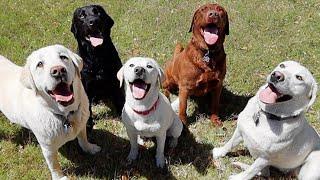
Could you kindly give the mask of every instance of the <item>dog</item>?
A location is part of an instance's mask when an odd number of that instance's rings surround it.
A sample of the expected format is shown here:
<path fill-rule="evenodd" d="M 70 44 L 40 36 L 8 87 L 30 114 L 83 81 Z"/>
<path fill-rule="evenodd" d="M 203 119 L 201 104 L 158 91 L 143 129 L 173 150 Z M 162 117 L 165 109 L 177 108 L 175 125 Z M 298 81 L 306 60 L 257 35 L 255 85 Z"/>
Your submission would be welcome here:
<path fill-rule="evenodd" d="M 0 55 L 0 110 L 10 121 L 31 130 L 35 135 L 40 146 L 45 159 L 47 163 L 53 179 L 67 179 L 62 172 L 58 160 L 58 149 L 67 142 L 77 137 L 79 144 L 84 151 L 93 154 L 99 152 L 101 148 L 94 144 L 89 143 L 87 139 L 86 128 L 86 124 L 89 117 L 89 102 L 80 79 L 80 72 L 83 66 L 82 59 L 68 49 L 61 45 L 52 45 L 35 51 L 28 57 L 25 66 L 21 67 L 16 65 L 4 57 Z"/>
<path fill-rule="evenodd" d="M 179 116 L 183 123 L 187 125 L 187 117 L 186 113 L 188 97 L 192 96 L 201 97 L 209 95 L 210 102 L 211 120 L 217 126 L 223 125 L 218 116 L 218 112 L 221 90 L 222 92 L 223 82 L 226 72 L 226 56 L 223 43 L 226 35 L 229 35 L 229 27 L 228 14 L 224 8 L 217 4 L 206 4 L 197 9 L 194 15 L 189 32 L 192 32 L 192 39 L 184 50 L 181 44 L 177 44 L 174 52 L 173 59 L 165 64 L 165 80 L 163 83 L 163 87 L 165 90 L 165 94 L 168 98 L 171 93 L 175 93 L 178 89 L 179 93 L 177 101 L 179 105 Z"/>
<path fill-rule="evenodd" d="M 298 179 L 320 179 L 320 137 L 307 121 L 305 117 L 305 112 L 314 102 L 316 98 L 317 88 L 317 84 L 313 76 L 305 67 L 294 61 L 286 61 L 279 64 L 267 78 L 267 84 L 261 87 L 255 96 L 251 98 L 245 108 L 239 115 L 237 123 L 237 127 L 231 139 L 222 147 L 213 149 L 212 153 L 214 159 L 225 156 L 229 151 L 243 140 L 251 155 L 256 159 L 251 166 L 241 163 L 234 164 L 245 170 L 239 174 L 230 176 L 230 179 L 250 179 L 259 174 L 268 176 L 268 167 L 272 166 L 277 168 L 284 172 L 292 170 L 298 171 Z"/>
<path fill-rule="evenodd" d="M 172 149 L 177 145 L 179 137 L 182 131 L 182 124 L 177 115 L 173 110 L 168 99 L 159 91 L 159 86 L 164 77 L 163 71 L 154 59 L 141 57 L 135 57 L 128 60 L 118 72 L 117 77 L 120 82 L 120 87 L 124 83 L 126 101 L 122 113 L 122 120 L 126 128 L 128 136 L 130 140 L 131 148 L 127 159 L 130 163 L 138 157 L 138 141 L 140 137 L 156 137 L 157 146 L 156 153 L 156 163 L 157 167 L 163 168 L 165 164 L 164 151 L 166 136 L 170 136 L 173 137 L 169 145 Z"/>
<path fill-rule="evenodd" d="M 73 16 L 71 31 L 78 43 L 78 53 L 82 58 L 84 62 L 84 67 L 81 73 L 82 77 L 82 82 L 89 99 L 90 108 L 90 117 L 88 121 L 88 129 L 92 130 L 94 124 L 92 116 L 92 112 L 91 108 L 93 103 L 96 103 L 101 100 L 105 102 L 109 100 L 113 103 L 116 111 L 116 114 L 120 116 L 121 114 L 125 99 L 123 90 L 118 88 L 118 81 L 115 75 L 122 66 L 122 64 L 117 51 L 112 42 L 110 35 L 111 29 L 114 23 L 113 19 L 109 16 L 101 6 L 97 5 L 90 5 L 82 7 L 76 9 Z"/>

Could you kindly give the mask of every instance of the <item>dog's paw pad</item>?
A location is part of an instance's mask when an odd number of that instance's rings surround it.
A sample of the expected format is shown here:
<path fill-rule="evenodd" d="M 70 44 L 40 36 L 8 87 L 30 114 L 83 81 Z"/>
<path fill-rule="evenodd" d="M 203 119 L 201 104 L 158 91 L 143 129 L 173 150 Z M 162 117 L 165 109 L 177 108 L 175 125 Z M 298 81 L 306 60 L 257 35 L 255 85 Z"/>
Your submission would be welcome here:
<path fill-rule="evenodd" d="M 223 148 L 219 147 L 221 148 L 214 148 L 212 151 L 213 159 L 217 159 L 221 157 L 225 156 L 225 152 Z"/>

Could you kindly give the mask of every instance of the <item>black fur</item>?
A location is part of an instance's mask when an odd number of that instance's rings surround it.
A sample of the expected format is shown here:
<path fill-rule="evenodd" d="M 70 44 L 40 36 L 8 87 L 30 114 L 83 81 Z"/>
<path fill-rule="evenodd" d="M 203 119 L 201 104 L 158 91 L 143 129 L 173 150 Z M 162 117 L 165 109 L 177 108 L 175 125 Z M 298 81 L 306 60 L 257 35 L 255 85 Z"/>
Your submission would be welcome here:
<path fill-rule="evenodd" d="M 125 101 L 123 90 L 119 88 L 119 82 L 116 77 L 116 74 L 122 66 L 122 64 L 117 51 L 112 42 L 110 35 L 111 29 L 114 23 L 112 19 L 100 5 L 90 5 L 88 6 L 80 7 L 75 10 L 72 22 L 71 30 L 78 43 L 78 53 L 83 59 L 84 63 L 84 67 L 81 73 L 83 85 L 88 96 L 90 104 L 90 116 L 88 123 L 89 131 L 92 130 L 94 123 L 92 117 L 92 113 L 91 109 L 92 103 L 95 103 L 101 100 L 105 102 L 110 99 L 115 108 L 117 115 L 121 115 L 122 109 Z M 103 43 L 95 48 L 89 40 L 89 37 L 94 37 L 103 39 Z"/>

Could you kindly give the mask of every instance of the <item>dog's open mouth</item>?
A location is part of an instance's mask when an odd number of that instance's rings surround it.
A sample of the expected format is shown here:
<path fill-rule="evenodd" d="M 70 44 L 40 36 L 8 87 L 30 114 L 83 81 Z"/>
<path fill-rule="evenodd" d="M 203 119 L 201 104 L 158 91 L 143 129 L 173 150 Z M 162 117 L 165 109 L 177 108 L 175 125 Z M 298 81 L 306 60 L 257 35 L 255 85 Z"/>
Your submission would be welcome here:
<path fill-rule="evenodd" d="M 54 90 L 48 90 L 47 93 L 57 102 L 64 106 L 67 106 L 73 103 L 74 101 L 73 87 L 71 83 L 71 85 L 69 85 L 63 82 L 61 82 L 56 86 Z"/>
<path fill-rule="evenodd" d="M 140 100 L 144 98 L 147 94 L 149 90 L 151 85 L 146 83 L 142 80 L 141 79 L 138 79 L 134 80 L 131 84 L 130 82 L 130 87 L 132 94 L 135 99 Z"/>
<path fill-rule="evenodd" d="M 96 35 L 94 36 L 88 35 L 85 39 L 90 42 L 93 47 L 95 47 L 99 46 L 103 44 L 103 37 L 99 36 L 101 35 Z"/>
<path fill-rule="evenodd" d="M 214 45 L 217 41 L 219 37 L 218 34 L 218 29 L 216 25 L 212 23 L 211 24 L 207 24 L 206 26 L 202 28 L 202 34 L 206 43 L 209 45 Z"/>
<path fill-rule="evenodd" d="M 259 97 L 260 101 L 267 104 L 272 104 L 280 102 L 284 102 L 289 100 L 293 98 L 291 97 L 293 96 L 281 94 L 275 87 L 273 84 L 269 83 L 267 87 L 265 89 L 260 92 Z"/>

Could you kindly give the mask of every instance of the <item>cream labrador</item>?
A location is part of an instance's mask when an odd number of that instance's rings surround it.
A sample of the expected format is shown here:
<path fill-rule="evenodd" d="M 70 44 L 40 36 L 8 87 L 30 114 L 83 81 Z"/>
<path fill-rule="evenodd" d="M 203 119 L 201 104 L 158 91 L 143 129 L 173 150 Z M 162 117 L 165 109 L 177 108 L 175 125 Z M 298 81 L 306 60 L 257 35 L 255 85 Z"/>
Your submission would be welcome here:
<path fill-rule="evenodd" d="M 250 179 L 259 174 L 268 176 L 268 167 L 272 166 L 277 168 L 284 172 L 294 170 L 297 174 L 299 179 L 320 180 L 320 139 L 317 133 L 308 122 L 305 117 L 305 112 L 314 102 L 316 98 L 317 86 L 315 79 L 307 69 L 298 63 L 293 61 L 286 61 L 279 64 L 267 78 L 267 84 L 261 87 L 255 96 L 249 100 L 248 104 L 239 116 L 236 129 L 231 139 L 222 147 L 213 149 L 213 158 L 217 158 L 225 156 L 233 147 L 237 145 L 243 140 L 251 155 L 256 159 L 251 166 L 238 162 L 233 164 L 245 170 L 239 174 L 230 176 L 230 179 Z"/>
<path fill-rule="evenodd" d="M 100 151 L 100 147 L 94 144 L 88 143 L 86 132 L 86 123 L 89 117 L 89 107 L 87 95 L 86 95 L 80 79 L 80 72 L 83 65 L 80 57 L 66 48 L 60 45 L 53 45 L 34 51 L 28 58 L 24 67 L 19 67 L 4 57 L 0 55 L 0 109 L 5 116 L 11 121 L 31 130 L 35 135 L 39 143 L 53 179 L 68 179 L 63 174 L 57 159 L 58 149 L 67 142 L 77 137 L 79 144 L 84 151 L 93 154 Z"/>
<path fill-rule="evenodd" d="M 163 94 L 159 92 L 159 85 L 163 80 L 164 76 L 162 70 L 155 60 L 149 58 L 135 57 L 128 60 L 119 71 L 117 75 L 120 82 L 120 87 L 124 82 L 125 86 L 125 92 L 126 99 L 122 114 L 122 120 L 126 128 L 128 136 L 130 140 L 131 148 L 127 159 L 130 162 L 136 159 L 138 154 L 138 141 L 140 137 L 156 137 L 157 142 L 156 157 L 156 165 L 161 168 L 165 166 L 164 150 L 165 142 L 167 136 L 173 136 L 172 140 L 170 143 L 170 147 L 174 147 L 177 145 L 178 139 L 182 131 L 182 124 L 177 115 L 173 110 L 168 99 Z"/>

